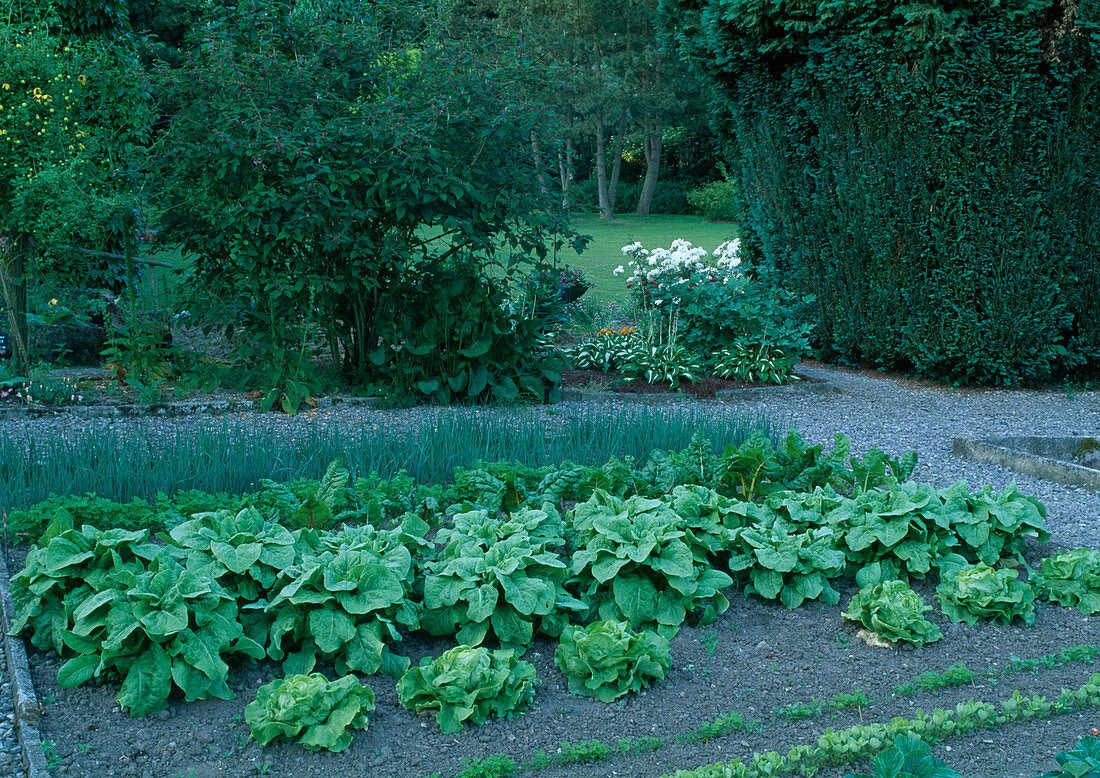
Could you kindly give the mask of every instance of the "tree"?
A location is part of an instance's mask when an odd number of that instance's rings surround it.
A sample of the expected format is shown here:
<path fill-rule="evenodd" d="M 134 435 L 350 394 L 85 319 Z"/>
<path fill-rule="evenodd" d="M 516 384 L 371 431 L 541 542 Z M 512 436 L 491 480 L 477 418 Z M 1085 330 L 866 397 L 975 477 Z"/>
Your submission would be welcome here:
<path fill-rule="evenodd" d="M 406 4 L 404 15 L 371 5 L 353 15 L 332 4 L 284 5 L 248 2 L 225 10 L 181 69 L 162 69 L 158 87 L 169 129 L 156 145 L 172 232 L 190 253 L 202 296 L 195 308 L 210 326 L 232 322 L 244 360 L 273 388 L 301 371 L 304 343 L 318 330 L 325 338 L 332 357 L 350 377 L 367 378 L 384 357 L 376 352 L 385 305 L 413 269 L 474 257 L 481 263 L 546 254 L 560 225 L 540 192 L 528 145 L 538 118 L 517 95 L 517 73 L 485 55 L 477 40 L 456 41 L 449 31 L 450 20 Z"/>

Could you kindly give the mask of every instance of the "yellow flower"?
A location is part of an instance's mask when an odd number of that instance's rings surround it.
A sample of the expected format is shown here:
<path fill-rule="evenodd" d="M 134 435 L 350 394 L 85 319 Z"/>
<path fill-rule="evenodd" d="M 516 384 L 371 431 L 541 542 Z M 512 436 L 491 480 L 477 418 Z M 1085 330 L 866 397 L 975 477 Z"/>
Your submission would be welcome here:
<path fill-rule="evenodd" d="M 57 298 L 52 298 L 49 302 L 49 306 L 54 306 L 58 305 L 58 301 L 59 302 Z"/>
<path fill-rule="evenodd" d="M 2 88 L 2 89 L 6 91 L 10 91 L 11 87 L 12 86 L 8 83 L 3 83 Z"/>
<path fill-rule="evenodd" d="M 83 85 L 86 83 L 86 75 L 82 74 L 78 76 L 78 82 Z"/>

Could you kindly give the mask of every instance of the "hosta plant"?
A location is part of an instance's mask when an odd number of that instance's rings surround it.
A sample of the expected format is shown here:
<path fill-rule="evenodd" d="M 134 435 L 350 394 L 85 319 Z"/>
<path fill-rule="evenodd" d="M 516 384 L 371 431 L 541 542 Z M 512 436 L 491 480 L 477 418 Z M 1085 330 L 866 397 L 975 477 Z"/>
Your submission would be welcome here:
<path fill-rule="evenodd" d="M 445 652 L 438 658 L 427 657 L 406 672 L 397 683 L 396 690 L 402 705 L 418 713 L 425 710 L 434 710 L 442 733 L 449 734 L 460 731 L 465 723 L 482 724 L 491 717 L 505 718 L 525 706 L 533 699 L 536 680 L 535 668 L 528 662 L 517 660 L 513 651 L 504 649 L 493 651 L 483 647 L 458 646 Z"/>
<path fill-rule="evenodd" d="M 717 377 L 744 381 L 752 383 L 764 383 L 781 384 L 787 381 L 797 381 L 800 377 L 793 372 L 795 360 L 788 356 L 783 349 L 766 342 L 755 345 L 736 343 L 717 352 L 711 360 L 708 372 Z"/>
<path fill-rule="evenodd" d="M 592 606 L 601 619 L 628 621 L 632 627 L 654 629 L 667 638 L 673 637 L 690 613 L 705 625 L 728 608 L 729 602 L 721 590 L 733 583 L 728 575 L 705 564 L 697 563 L 681 519 L 665 501 L 636 497 L 622 500 L 597 489 L 587 502 L 576 505 L 569 515 L 572 541 L 576 549 L 572 558 L 573 582 L 581 599 Z"/>
<path fill-rule="evenodd" d="M 568 594 L 563 585 L 568 574 L 567 564 L 553 549 L 563 544 L 561 519 L 544 511 L 526 509 L 514 513 L 507 519 L 490 518 L 486 510 L 455 514 L 452 527 L 438 532 L 436 541 L 444 545 L 437 559 L 425 562 L 423 628 L 431 634 L 442 635 L 456 634 L 459 641 L 467 645 L 479 645 L 491 634 L 504 646 L 529 646 L 537 629 L 554 637 L 561 632 L 568 611 L 584 610 L 585 605 Z"/>
<path fill-rule="evenodd" d="M 572 693 L 594 696 L 604 702 L 611 702 L 631 692 L 638 692 L 652 682 L 664 679 L 671 667 L 670 645 L 668 640 L 651 631 L 633 632 L 627 622 L 609 621 L 597 621 L 585 627 L 568 627 L 563 631 L 555 656 L 555 664 L 566 676 Z"/>
<path fill-rule="evenodd" d="M 351 729 L 368 729 L 367 713 L 375 709 L 374 693 L 371 688 L 361 684 L 355 676 L 349 675 L 330 681 L 319 672 L 309 675 L 293 675 L 265 684 L 258 689 L 256 698 L 245 707 L 244 716 L 251 729 L 252 736 L 262 747 L 276 740 L 296 740 L 310 750 L 326 749 L 333 752 L 344 751 L 352 741 Z"/>
<path fill-rule="evenodd" d="M 937 641 L 942 637 L 941 630 L 923 616 L 932 610 L 908 585 L 898 579 L 862 589 L 853 596 L 844 615 L 845 619 L 857 621 L 873 633 L 891 642 L 903 640 L 918 646 Z"/>
<path fill-rule="evenodd" d="M 1073 607 L 1085 614 L 1094 614 L 1100 611 L 1100 551 L 1088 548 L 1078 548 L 1042 560 L 1041 569 L 1031 575 L 1031 580 L 1039 597 L 1069 607 Z"/>
<path fill-rule="evenodd" d="M 1006 624 L 1019 617 L 1029 627 L 1035 620 L 1035 593 L 1030 584 L 1019 579 L 1017 571 L 1009 568 L 995 569 L 983 563 L 973 565 L 949 565 L 941 569 L 942 579 L 936 590 L 936 598 L 942 610 L 952 621 L 976 624 L 982 618 Z"/>

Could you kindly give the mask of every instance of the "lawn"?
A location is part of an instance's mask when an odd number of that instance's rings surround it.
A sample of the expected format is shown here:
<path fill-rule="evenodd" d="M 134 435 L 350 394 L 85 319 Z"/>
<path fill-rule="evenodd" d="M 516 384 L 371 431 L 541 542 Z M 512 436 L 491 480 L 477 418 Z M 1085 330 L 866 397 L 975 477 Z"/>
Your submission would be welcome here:
<path fill-rule="evenodd" d="M 711 251 L 721 243 L 739 235 L 735 224 L 707 222 L 702 216 L 664 215 L 639 216 L 627 215 L 603 221 L 594 216 L 574 217 L 572 224 L 579 233 L 593 237 L 584 253 L 578 256 L 571 252 L 561 255 L 564 262 L 585 272 L 595 286 L 588 294 L 588 298 L 604 302 L 613 299 L 624 290 L 623 280 L 612 275 L 614 268 L 626 263 L 620 248 L 636 241 L 641 242 L 646 248 L 667 247 L 677 238 L 682 238 Z"/>

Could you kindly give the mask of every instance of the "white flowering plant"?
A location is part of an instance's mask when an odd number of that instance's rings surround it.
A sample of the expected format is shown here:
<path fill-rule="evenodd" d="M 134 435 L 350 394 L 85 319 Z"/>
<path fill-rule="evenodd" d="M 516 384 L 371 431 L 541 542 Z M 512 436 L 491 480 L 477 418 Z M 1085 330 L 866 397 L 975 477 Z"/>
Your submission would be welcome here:
<path fill-rule="evenodd" d="M 623 255 L 631 258 L 626 264 L 615 268 L 614 275 L 627 273 L 626 284 L 633 298 L 643 311 L 670 311 L 705 286 L 718 285 L 733 288 L 744 285 L 744 277 L 740 271 L 739 240 L 735 239 L 721 244 L 710 254 L 703 248 L 694 246 L 687 240 L 677 239 L 667 248 L 646 249 L 639 241 L 622 248 Z"/>

